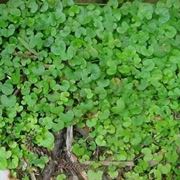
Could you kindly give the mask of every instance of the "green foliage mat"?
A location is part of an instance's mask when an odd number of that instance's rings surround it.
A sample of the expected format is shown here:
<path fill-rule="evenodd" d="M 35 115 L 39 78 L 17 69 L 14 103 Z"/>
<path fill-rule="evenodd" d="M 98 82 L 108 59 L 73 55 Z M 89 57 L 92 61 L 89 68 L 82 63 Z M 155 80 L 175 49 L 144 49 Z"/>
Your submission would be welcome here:
<path fill-rule="evenodd" d="M 45 155 L 39 156 L 28 149 L 28 145 L 44 148 L 52 151 L 54 144 L 54 133 L 58 132 L 69 125 L 73 125 L 81 129 L 85 129 L 90 138 L 76 136 L 73 145 L 73 153 L 82 161 L 96 160 L 127 161 L 133 161 L 136 165 L 122 176 L 126 179 L 180 179 L 179 163 L 180 143 L 180 122 L 178 118 L 180 109 L 180 0 L 159 1 L 156 5 L 135 1 L 131 3 L 124 3 L 120 8 L 116 0 L 109 1 L 108 5 L 99 7 L 94 5 L 82 6 L 77 6 L 70 0 L 57 1 L 53 0 L 43 0 L 39 1 L 33 0 L 11 0 L 6 5 L 0 4 L 0 133 L 0 169 L 8 168 L 14 171 L 18 169 L 25 172 L 27 168 L 39 167 L 43 169 L 49 158 Z M 112 179 L 118 175 L 119 166 L 110 165 L 107 172 Z M 102 171 L 95 172 L 90 169 L 89 174 L 101 178 Z"/>

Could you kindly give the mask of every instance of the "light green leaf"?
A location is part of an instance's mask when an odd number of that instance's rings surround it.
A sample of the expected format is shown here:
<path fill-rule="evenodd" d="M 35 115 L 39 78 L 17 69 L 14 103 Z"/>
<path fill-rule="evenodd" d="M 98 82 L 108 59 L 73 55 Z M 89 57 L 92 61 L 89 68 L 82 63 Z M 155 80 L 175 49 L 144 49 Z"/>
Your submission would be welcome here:
<path fill-rule="evenodd" d="M 16 102 L 16 96 L 12 96 L 14 95 L 10 96 L 2 95 L 1 98 L 1 102 L 4 107 L 11 107 L 15 106 Z"/>

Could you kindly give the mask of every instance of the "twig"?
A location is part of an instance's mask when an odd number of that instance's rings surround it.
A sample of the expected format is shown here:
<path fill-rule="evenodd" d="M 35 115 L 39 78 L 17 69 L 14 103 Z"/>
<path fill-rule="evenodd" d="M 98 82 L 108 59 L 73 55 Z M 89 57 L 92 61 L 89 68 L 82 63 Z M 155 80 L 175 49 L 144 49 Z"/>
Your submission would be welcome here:
<path fill-rule="evenodd" d="M 124 167 L 128 167 L 126 166 L 131 167 L 135 166 L 134 165 L 134 162 L 132 161 L 84 161 L 86 162 L 82 162 L 81 164 L 89 166 L 90 165 L 94 164 L 95 163 L 99 163 L 103 165 L 103 166 L 107 166 L 112 165 L 119 166 L 117 165 Z"/>
<path fill-rule="evenodd" d="M 34 53 L 33 55 L 30 51 L 29 54 L 25 53 L 15 52 L 14 55 L 22 58 L 30 58 L 34 60 L 38 58 Z M 30 53 L 31 53 L 31 54 L 30 55 Z"/>
<path fill-rule="evenodd" d="M 93 138 L 89 136 L 89 133 L 85 130 L 81 128 L 76 127 L 75 130 L 79 133 L 87 140 L 93 140 Z"/>
<path fill-rule="evenodd" d="M 35 55 L 38 56 L 38 54 L 35 50 L 30 48 L 28 43 L 23 39 L 20 37 L 18 37 L 19 42 L 30 52 Z"/>
<path fill-rule="evenodd" d="M 73 126 L 71 126 L 67 128 L 66 139 L 66 147 L 67 153 L 70 159 L 71 159 L 71 152 L 73 137 Z"/>
<path fill-rule="evenodd" d="M 44 64 L 45 69 L 46 68 L 49 68 L 53 65 L 48 64 Z"/>
<path fill-rule="evenodd" d="M 31 171 L 29 172 L 31 179 L 32 180 L 36 180 L 36 178 L 33 171 Z"/>
<path fill-rule="evenodd" d="M 15 90 L 13 94 L 13 95 L 17 96 L 19 94 L 20 90 L 21 89 L 15 89 Z"/>
<path fill-rule="evenodd" d="M 76 160 L 73 158 L 73 157 L 71 153 L 72 144 L 73 138 L 73 126 L 71 126 L 67 128 L 66 135 L 66 147 L 67 155 L 70 160 L 70 162 L 71 160 L 73 164 Z M 72 175 L 72 179 L 77 179 L 76 173 L 72 170 L 70 170 Z"/>
<path fill-rule="evenodd" d="M 77 162 L 77 158 L 71 153 L 73 138 L 73 126 L 71 126 L 67 128 L 66 141 L 66 145 L 67 155 L 69 159 L 72 163 L 72 164 L 76 164 Z M 76 170 L 74 173 L 73 169 L 71 172 L 73 176 L 73 179 L 77 179 L 77 175 L 81 175 L 80 176 L 83 180 L 87 180 L 87 175 L 85 171 L 81 168 L 75 168 Z"/>

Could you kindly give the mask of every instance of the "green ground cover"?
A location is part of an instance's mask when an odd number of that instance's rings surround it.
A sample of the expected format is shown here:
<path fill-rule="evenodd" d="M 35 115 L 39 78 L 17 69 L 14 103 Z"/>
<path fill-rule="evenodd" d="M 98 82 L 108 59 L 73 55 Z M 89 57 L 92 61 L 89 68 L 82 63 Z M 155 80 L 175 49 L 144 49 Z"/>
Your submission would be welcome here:
<path fill-rule="evenodd" d="M 137 1 L 125 3 L 119 7 L 117 0 L 112 0 L 105 6 L 92 5 L 84 6 L 78 6 L 71 0 L 56 1 L 52 0 L 26 0 L 12 0 L 5 4 L 0 4 L 0 146 L 0 169 L 8 168 L 16 174 L 17 170 L 24 172 L 21 178 L 28 179 L 27 169 L 38 168 L 43 169 L 50 158 L 47 154 L 39 155 L 28 146 L 41 148 L 52 151 L 55 139 L 54 134 L 71 125 L 88 133 L 88 139 L 75 132 L 72 150 L 80 162 L 89 161 L 107 161 L 124 162 L 129 161 L 134 163 L 133 167 L 120 173 L 124 179 L 180 179 L 180 135 L 179 131 L 180 125 L 179 115 L 180 109 L 180 0 L 170 0 L 160 1 L 156 4 L 150 4 Z M 116 178 L 122 169 L 119 165 L 110 164 L 106 171 L 111 179 Z M 91 178 L 101 179 L 104 167 L 96 164 L 100 169 L 91 167 L 88 173 Z"/>

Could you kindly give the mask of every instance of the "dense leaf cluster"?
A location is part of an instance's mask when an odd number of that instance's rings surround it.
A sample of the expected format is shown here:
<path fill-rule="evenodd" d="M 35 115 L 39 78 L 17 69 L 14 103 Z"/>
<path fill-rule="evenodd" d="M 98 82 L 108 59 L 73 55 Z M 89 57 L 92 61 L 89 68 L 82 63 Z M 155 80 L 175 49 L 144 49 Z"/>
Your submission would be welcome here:
<path fill-rule="evenodd" d="M 76 5 L 70 0 L 44 0 L 40 1 L 32 0 L 25 1 L 19 0 L 11 0 L 6 5 L 0 4 L 0 144 L 0 168 L 17 169 L 25 169 L 31 167 L 43 167 L 48 160 L 48 156 L 39 156 L 28 149 L 28 145 L 43 147 L 51 150 L 54 145 L 54 138 L 53 134 L 70 125 L 74 125 L 89 132 L 89 138 L 77 137 L 74 142 L 73 151 L 82 161 L 94 159 L 94 152 L 99 151 L 99 160 L 110 159 L 116 161 L 134 161 L 135 167 L 125 174 L 126 179 L 161 179 L 165 177 L 172 179 L 180 177 L 178 164 L 180 149 L 180 136 L 179 132 L 180 122 L 176 116 L 180 111 L 180 20 L 180 0 L 166 0 L 155 5 L 137 2 L 125 3 L 119 8 L 117 1 L 110 1 L 107 6 L 101 7 L 93 5 L 83 6 Z M 110 166 L 109 173 L 112 178 L 117 177 L 116 167 Z"/>

